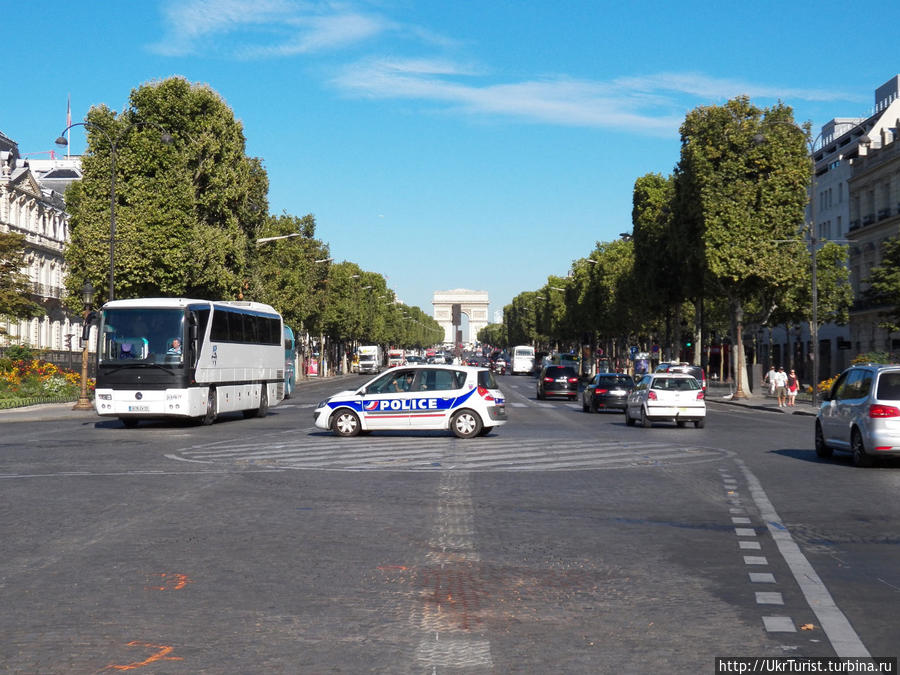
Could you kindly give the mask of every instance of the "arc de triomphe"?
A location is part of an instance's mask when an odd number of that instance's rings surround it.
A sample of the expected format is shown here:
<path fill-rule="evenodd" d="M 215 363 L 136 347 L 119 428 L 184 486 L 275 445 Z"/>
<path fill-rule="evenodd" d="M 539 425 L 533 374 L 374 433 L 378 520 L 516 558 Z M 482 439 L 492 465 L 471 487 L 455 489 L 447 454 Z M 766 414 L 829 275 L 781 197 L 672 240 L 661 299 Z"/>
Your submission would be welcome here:
<path fill-rule="evenodd" d="M 468 318 L 468 340 L 474 342 L 477 338 L 477 333 L 488 324 L 489 295 L 487 291 L 481 291 L 461 289 L 443 291 L 435 291 L 433 295 L 433 314 L 434 318 L 444 330 L 444 343 L 456 343 L 455 334 L 455 329 L 459 327 L 461 322 L 459 316 L 454 323 L 454 305 L 458 305 L 460 315 L 465 314 Z"/>

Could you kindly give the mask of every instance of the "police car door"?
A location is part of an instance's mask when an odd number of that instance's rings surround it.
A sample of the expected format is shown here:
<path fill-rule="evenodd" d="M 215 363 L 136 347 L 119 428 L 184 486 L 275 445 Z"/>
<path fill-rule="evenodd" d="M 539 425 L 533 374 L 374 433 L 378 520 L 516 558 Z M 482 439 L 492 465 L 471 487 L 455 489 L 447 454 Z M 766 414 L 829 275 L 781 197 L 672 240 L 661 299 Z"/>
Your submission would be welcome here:
<path fill-rule="evenodd" d="M 448 428 L 448 419 L 455 410 L 454 404 L 463 392 L 461 388 L 464 384 L 466 378 L 465 373 L 448 369 L 422 369 L 416 384 L 416 410 L 411 416 L 411 426 L 419 428 L 442 429 Z"/>
<path fill-rule="evenodd" d="M 403 429 L 409 427 L 411 406 L 410 401 L 414 391 L 415 372 L 407 369 L 392 369 L 369 386 L 363 398 L 362 405 L 362 411 L 367 429 Z"/>

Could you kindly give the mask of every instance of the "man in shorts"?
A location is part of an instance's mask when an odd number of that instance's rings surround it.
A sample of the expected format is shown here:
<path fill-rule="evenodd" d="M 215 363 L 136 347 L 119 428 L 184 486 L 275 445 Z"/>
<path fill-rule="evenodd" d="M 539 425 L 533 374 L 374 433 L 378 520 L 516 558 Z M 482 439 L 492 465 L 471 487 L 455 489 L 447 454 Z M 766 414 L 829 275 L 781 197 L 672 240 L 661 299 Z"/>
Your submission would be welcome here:
<path fill-rule="evenodd" d="M 786 374 L 783 366 L 778 368 L 778 370 L 774 378 L 775 384 L 775 392 L 777 399 L 779 408 L 785 408 L 787 396 L 787 374 Z"/>

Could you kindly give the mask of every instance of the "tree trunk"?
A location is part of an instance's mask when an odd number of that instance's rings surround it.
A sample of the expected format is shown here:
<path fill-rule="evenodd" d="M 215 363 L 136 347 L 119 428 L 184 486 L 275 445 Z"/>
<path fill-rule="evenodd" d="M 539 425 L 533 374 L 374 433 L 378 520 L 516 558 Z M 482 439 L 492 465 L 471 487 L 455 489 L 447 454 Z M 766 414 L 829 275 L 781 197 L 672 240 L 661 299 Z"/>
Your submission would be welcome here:
<path fill-rule="evenodd" d="M 743 342 L 743 309 L 740 300 L 732 300 L 734 331 L 735 338 L 733 348 L 733 368 L 735 380 L 735 387 L 734 398 L 739 399 L 751 398 L 752 394 L 749 387 L 745 353 Z"/>

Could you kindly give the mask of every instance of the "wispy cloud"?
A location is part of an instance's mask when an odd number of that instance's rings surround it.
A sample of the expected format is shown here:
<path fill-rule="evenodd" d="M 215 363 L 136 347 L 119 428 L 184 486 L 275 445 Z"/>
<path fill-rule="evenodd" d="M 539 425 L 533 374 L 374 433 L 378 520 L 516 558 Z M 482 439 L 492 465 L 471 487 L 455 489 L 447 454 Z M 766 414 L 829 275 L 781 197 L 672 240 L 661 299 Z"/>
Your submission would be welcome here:
<path fill-rule="evenodd" d="M 662 111 L 658 101 L 652 106 L 644 94 L 634 95 L 613 84 L 561 77 L 547 78 L 504 84 L 479 84 L 475 78 L 485 74 L 475 68 L 437 60 L 390 60 L 382 59 L 363 62 L 348 66 L 333 80 L 333 84 L 348 93 L 375 98 L 409 99 L 443 104 L 469 114 L 496 115 L 552 124 L 630 129 L 638 128 L 650 134 L 667 134 L 678 128 L 682 116 L 672 111 Z"/>
<path fill-rule="evenodd" d="M 150 46 L 151 51 L 168 56 L 182 56 L 198 53 L 208 53 L 243 59 L 277 57 L 339 49 L 361 42 L 389 29 L 393 24 L 381 17 L 359 11 L 346 4 L 324 2 L 304 2 L 296 0 L 191 0 L 184 2 L 169 0 L 163 10 L 166 32 L 162 40 Z"/>
<path fill-rule="evenodd" d="M 860 101 L 857 96 L 832 90 L 787 88 L 687 72 L 666 72 L 601 80 L 577 79 L 561 74 L 507 82 L 498 81 L 498 75 L 479 65 L 438 58 L 370 58 L 341 66 L 331 83 L 349 96 L 416 101 L 461 114 L 548 124 L 615 129 L 648 135 L 669 135 L 676 133 L 686 111 L 700 104 L 721 102 L 743 93 L 756 100 L 811 101 Z M 163 55 L 178 56 L 203 53 L 241 60 L 282 58 L 326 53 L 342 58 L 362 45 L 374 50 L 377 39 L 388 36 L 454 54 L 459 43 L 420 26 L 399 23 L 376 11 L 377 5 L 347 0 L 168 0 L 163 11 L 166 28 L 165 38 L 150 48 Z"/>
<path fill-rule="evenodd" d="M 858 96 L 841 91 L 818 89 L 802 89 L 739 81 L 725 78 L 714 78 L 698 73 L 660 73 L 651 75 L 619 78 L 612 81 L 617 86 L 630 91 L 660 92 L 664 91 L 690 95 L 707 100 L 721 100 L 744 94 L 753 98 L 812 101 L 844 101 L 863 100 Z"/>
<path fill-rule="evenodd" d="M 419 59 L 372 59 L 346 66 L 333 80 L 333 84 L 349 94 L 384 99 L 404 99 L 441 104 L 468 114 L 491 115 L 542 123 L 616 129 L 650 135 L 669 135 L 677 131 L 686 110 L 703 103 L 721 102 L 745 93 L 755 99 L 821 101 L 856 100 L 852 95 L 834 91 L 786 88 L 711 77 L 695 73 L 662 73 L 600 81 L 569 78 L 563 75 L 510 83 L 482 83 L 478 77 L 487 74 L 469 65 L 463 66 L 447 61 Z"/>

